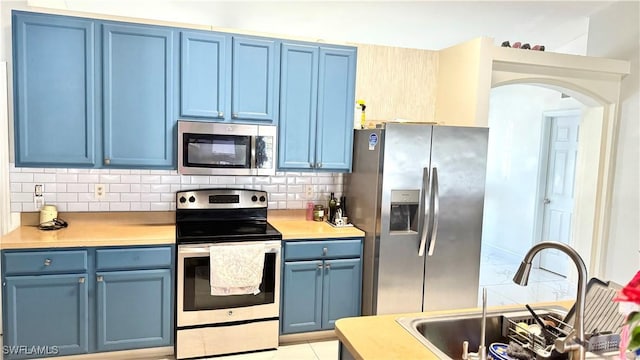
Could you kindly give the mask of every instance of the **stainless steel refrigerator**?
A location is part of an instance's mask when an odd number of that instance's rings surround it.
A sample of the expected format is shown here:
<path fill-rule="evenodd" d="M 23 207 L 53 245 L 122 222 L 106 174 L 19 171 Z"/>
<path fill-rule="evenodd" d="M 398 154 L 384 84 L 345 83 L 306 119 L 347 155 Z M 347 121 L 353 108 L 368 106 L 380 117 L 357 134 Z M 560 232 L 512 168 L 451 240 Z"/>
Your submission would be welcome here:
<path fill-rule="evenodd" d="M 365 232 L 363 275 L 363 315 L 398 313 L 473 307 L 477 307 L 488 132 L 487 128 L 442 126 L 425 124 L 387 123 L 384 129 L 355 130 L 352 174 L 346 174 L 347 214 L 353 224 Z"/>

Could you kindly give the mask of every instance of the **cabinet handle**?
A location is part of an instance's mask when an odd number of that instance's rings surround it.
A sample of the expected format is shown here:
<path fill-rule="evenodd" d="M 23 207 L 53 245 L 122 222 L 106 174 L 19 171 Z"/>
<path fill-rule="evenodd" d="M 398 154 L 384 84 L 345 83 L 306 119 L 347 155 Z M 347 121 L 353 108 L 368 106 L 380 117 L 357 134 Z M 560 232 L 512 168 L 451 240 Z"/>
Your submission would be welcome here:
<path fill-rule="evenodd" d="M 318 269 L 322 269 L 323 268 L 323 264 L 321 263 L 317 265 Z"/>
<path fill-rule="evenodd" d="M 224 112 L 218 112 L 218 116 L 219 118 L 223 118 L 224 116 Z"/>
<path fill-rule="evenodd" d="M 84 284 L 85 283 L 85 279 L 86 278 L 83 277 L 79 278 L 79 282 L 80 284 Z"/>
<path fill-rule="evenodd" d="M 228 316 L 232 316 L 233 315 L 233 311 L 229 310 L 227 314 Z"/>
<path fill-rule="evenodd" d="M 316 166 L 316 168 L 321 168 L 322 167 L 322 163 L 317 163 Z"/>
<path fill-rule="evenodd" d="M 328 263 L 326 263 L 325 267 L 327 270 L 330 269 L 330 264 Z"/>
<path fill-rule="evenodd" d="M 324 247 L 323 250 L 323 255 L 326 256 L 328 252 L 328 248 L 326 247 Z"/>
<path fill-rule="evenodd" d="M 314 168 L 315 166 L 315 164 L 313 163 L 309 163 L 310 168 Z"/>
<path fill-rule="evenodd" d="M 97 276 L 97 282 L 103 282 L 104 278 L 103 280 L 103 276 Z"/>
<path fill-rule="evenodd" d="M 44 266 L 50 266 L 52 264 L 52 260 L 50 259 L 45 259 L 44 262 Z"/>
<path fill-rule="evenodd" d="M 104 164 L 106 165 L 110 165 L 110 160 L 109 158 L 105 158 L 104 160 Z"/>
<path fill-rule="evenodd" d="M 238 113 L 232 113 L 232 118 L 238 118 Z"/>

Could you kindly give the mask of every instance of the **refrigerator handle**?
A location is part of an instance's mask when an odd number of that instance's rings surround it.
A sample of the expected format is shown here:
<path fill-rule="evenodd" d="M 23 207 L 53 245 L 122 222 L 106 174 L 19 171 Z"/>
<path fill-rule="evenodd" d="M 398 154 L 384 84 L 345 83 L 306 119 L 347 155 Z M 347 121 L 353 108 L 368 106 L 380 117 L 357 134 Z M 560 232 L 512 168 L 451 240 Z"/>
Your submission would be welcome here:
<path fill-rule="evenodd" d="M 428 252 L 428 256 L 432 256 L 434 252 L 437 237 L 439 214 L 439 189 L 437 168 L 435 166 L 432 170 L 432 180 L 433 204 L 433 219 L 431 227 L 431 238 L 429 243 Z"/>
<path fill-rule="evenodd" d="M 421 204 L 420 208 L 424 210 L 424 217 L 422 222 L 422 226 L 420 232 L 420 241 L 418 254 L 420 257 L 424 256 L 428 232 L 428 223 L 430 211 L 430 200 L 431 196 L 430 191 L 431 190 L 429 172 L 429 167 L 423 168 L 422 189 L 422 193 Z"/>

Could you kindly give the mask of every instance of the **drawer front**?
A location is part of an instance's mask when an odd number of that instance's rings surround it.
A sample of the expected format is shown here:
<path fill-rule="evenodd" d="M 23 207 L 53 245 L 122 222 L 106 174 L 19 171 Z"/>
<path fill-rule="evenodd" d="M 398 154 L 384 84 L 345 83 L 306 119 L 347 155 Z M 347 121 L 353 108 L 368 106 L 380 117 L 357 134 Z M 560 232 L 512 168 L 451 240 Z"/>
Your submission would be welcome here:
<path fill-rule="evenodd" d="M 79 273 L 87 272 L 88 267 L 87 250 L 70 250 L 66 251 L 46 251 L 4 252 L 4 259 L 6 272 L 5 275 L 29 274 Z"/>
<path fill-rule="evenodd" d="M 167 268 L 171 266 L 172 254 L 170 247 L 154 247 L 152 248 L 129 248 L 107 249 L 98 249 L 96 252 L 96 266 L 97 270 L 141 269 L 156 268 Z"/>
<path fill-rule="evenodd" d="M 297 241 L 285 243 L 285 260 L 325 259 L 340 258 L 349 258 L 360 257 L 361 253 L 361 239 L 354 239 L 352 240 L 338 240 L 316 241 Z"/>

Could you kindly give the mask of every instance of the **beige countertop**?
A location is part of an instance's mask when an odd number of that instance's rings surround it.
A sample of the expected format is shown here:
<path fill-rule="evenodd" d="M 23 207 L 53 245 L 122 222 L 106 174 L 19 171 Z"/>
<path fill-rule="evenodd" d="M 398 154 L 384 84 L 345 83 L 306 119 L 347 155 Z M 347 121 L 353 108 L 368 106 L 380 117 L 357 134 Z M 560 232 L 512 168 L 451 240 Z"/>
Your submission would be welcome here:
<path fill-rule="evenodd" d="M 86 213 L 61 213 L 60 218 L 68 222 L 68 227 L 57 230 L 39 230 L 36 225 L 38 221 L 38 213 L 23 213 L 21 221 L 23 225 L 0 238 L 0 249 L 54 248 L 96 246 L 117 246 L 138 245 L 175 244 L 175 215 L 170 212 L 88 212 Z"/>
<path fill-rule="evenodd" d="M 61 213 L 60 218 L 68 222 L 68 227 L 62 229 L 45 231 L 37 229 L 38 213 L 23 213 L 21 219 L 22 226 L 0 238 L 0 249 L 62 248 L 67 247 L 121 246 L 140 245 L 175 244 L 175 212 L 103 212 Z M 268 213 L 268 221 L 279 231 L 283 234 L 283 239 L 303 239 L 357 237 L 364 236 L 364 232 L 354 227 L 335 228 L 325 222 L 305 221 L 304 210 L 275 210 Z"/>
<path fill-rule="evenodd" d="M 456 310 L 416 313 L 344 318 L 336 321 L 335 332 L 338 338 L 348 352 L 357 360 L 373 360 L 378 359 L 383 360 L 400 359 L 404 360 L 415 359 L 440 359 L 430 351 L 399 324 L 395 320 L 400 317 L 413 317 L 418 316 L 422 317 L 479 311 L 479 309 L 461 309 Z M 573 303 L 568 301 L 537 304 L 535 306 L 559 306 L 568 310 Z M 505 309 L 518 309 L 525 310 L 524 305 L 505 307 L 497 307 L 492 310 Z"/>

